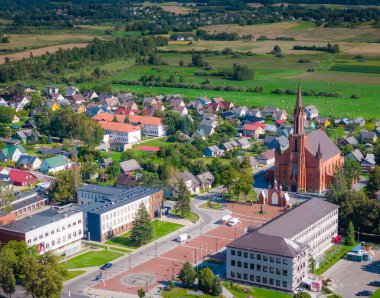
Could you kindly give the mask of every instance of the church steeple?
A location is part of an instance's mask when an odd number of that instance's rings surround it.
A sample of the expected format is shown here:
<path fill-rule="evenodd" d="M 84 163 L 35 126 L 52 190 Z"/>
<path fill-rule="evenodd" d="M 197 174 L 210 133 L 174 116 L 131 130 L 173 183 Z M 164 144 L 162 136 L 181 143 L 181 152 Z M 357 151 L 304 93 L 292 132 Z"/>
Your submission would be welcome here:
<path fill-rule="evenodd" d="M 316 154 L 316 158 L 318 159 L 321 159 L 322 157 L 321 146 L 319 142 L 318 147 Z"/>
<path fill-rule="evenodd" d="M 294 134 L 299 135 L 303 135 L 304 133 L 304 124 L 305 118 L 304 109 L 302 101 L 302 93 L 301 88 L 299 83 L 298 87 L 297 98 L 293 116 L 294 116 Z"/>

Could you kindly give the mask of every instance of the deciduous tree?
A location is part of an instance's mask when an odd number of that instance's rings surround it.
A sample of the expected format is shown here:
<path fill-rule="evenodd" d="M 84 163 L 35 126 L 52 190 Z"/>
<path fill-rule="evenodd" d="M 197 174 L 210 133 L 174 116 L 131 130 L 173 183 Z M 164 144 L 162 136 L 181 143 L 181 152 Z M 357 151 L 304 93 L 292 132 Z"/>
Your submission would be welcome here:
<path fill-rule="evenodd" d="M 77 196 L 76 191 L 76 187 L 80 187 L 82 183 L 81 174 L 71 169 L 65 170 L 59 172 L 55 175 L 55 179 L 54 184 L 52 190 L 52 197 L 55 202 L 76 202 Z"/>
<path fill-rule="evenodd" d="M 187 287 L 192 287 L 196 278 L 196 273 L 192 265 L 188 262 L 186 262 L 183 267 L 179 273 L 179 278 L 182 283 Z"/>

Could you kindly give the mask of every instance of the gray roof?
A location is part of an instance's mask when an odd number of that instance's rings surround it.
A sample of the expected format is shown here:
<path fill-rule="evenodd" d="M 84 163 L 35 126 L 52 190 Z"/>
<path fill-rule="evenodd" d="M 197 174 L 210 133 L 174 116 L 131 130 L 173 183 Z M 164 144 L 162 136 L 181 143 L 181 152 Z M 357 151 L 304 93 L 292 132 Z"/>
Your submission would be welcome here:
<path fill-rule="evenodd" d="M 261 233 L 274 236 L 278 236 L 287 238 L 291 238 L 295 236 L 306 229 L 314 223 L 331 213 L 339 208 L 337 205 L 330 203 L 319 198 L 312 198 L 297 206 L 284 213 L 261 227 L 260 230 Z"/>
<path fill-rule="evenodd" d="M 19 163 L 17 164 L 28 165 L 32 164 L 38 159 L 40 158 L 36 156 L 22 155 L 21 155 L 18 160 L 17 163 Z"/>
<path fill-rule="evenodd" d="M 106 195 L 116 196 L 122 194 L 125 190 L 107 186 L 103 186 L 95 184 L 86 184 L 88 185 L 84 185 L 78 188 L 78 191 L 83 191 L 95 193 L 99 194 Z"/>
<path fill-rule="evenodd" d="M 313 105 L 311 105 L 306 107 L 305 106 L 305 110 L 310 113 L 318 113 L 318 109 Z"/>
<path fill-rule="evenodd" d="M 209 150 L 213 152 L 218 152 L 223 150 L 220 149 L 215 145 L 208 147 Z"/>
<path fill-rule="evenodd" d="M 372 131 L 364 131 L 361 133 L 361 137 L 367 139 L 373 139 L 376 135 L 376 133 Z"/>
<path fill-rule="evenodd" d="M 256 158 L 252 156 L 249 156 L 249 162 L 251 167 L 257 167 L 259 164 Z"/>
<path fill-rule="evenodd" d="M 343 140 L 346 141 L 348 144 L 353 145 L 358 145 L 359 143 L 359 142 L 355 137 L 351 136 L 349 137 L 347 137 Z"/>
<path fill-rule="evenodd" d="M 361 162 L 364 157 L 360 150 L 358 149 L 356 149 L 352 151 L 345 156 L 345 159 L 351 159 L 355 160 L 359 162 Z"/>
<path fill-rule="evenodd" d="M 34 214 L 31 216 L 23 218 L 19 220 L 13 222 L 7 225 L 1 226 L 0 229 L 22 233 L 30 231 L 34 229 L 42 227 L 54 221 L 56 222 L 66 217 L 71 216 L 75 214 L 82 211 L 77 211 L 73 209 L 67 209 L 63 211 L 59 211 L 55 209 L 50 209 Z"/>
<path fill-rule="evenodd" d="M 243 249 L 275 255 L 288 257 L 292 258 L 296 257 L 299 253 L 307 247 L 307 245 L 285 238 L 281 236 L 276 236 L 263 234 L 259 229 L 253 232 L 245 235 L 231 243 L 228 247 L 233 248 Z"/>
<path fill-rule="evenodd" d="M 200 183 L 199 182 L 197 178 L 190 172 L 186 170 L 182 171 L 177 174 L 177 178 L 181 178 L 186 182 L 191 180 L 193 185 L 195 186 L 199 186 Z"/>
<path fill-rule="evenodd" d="M 121 162 L 120 161 L 120 165 L 122 169 L 125 173 L 138 170 L 142 168 L 141 167 L 138 162 L 134 159 L 133 159 L 125 161 Z"/>
<path fill-rule="evenodd" d="M 248 139 L 246 138 L 242 138 L 238 140 L 237 141 L 240 146 L 244 146 L 251 145 Z"/>
<path fill-rule="evenodd" d="M 207 172 L 197 175 L 197 179 L 202 182 L 205 183 L 203 182 L 208 182 L 212 183 L 215 179 L 215 178 L 211 173 L 211 172 L 207 171 L 209 172 Z"/>
<path fill-rule="evenodd" d="M 318 150 L 318 149 L 319 144 L 321 149 L 322 155 L 322 159 L 326 160 L 340 154 L 340 150 L 339 149 L 330 139 L 325 132 L 319 129 L 308 134 L 308 138 L 307 149 L 313 156 L 315 156 Z"/>

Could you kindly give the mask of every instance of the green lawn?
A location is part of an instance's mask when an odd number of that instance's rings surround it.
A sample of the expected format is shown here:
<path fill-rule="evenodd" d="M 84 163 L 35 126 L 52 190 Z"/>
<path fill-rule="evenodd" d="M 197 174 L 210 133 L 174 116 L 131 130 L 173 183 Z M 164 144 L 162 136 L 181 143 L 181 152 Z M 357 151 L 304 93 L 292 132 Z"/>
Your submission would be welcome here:
<path fill-rule="evenodd" d="M 97 244 L 95 243 L 83 242 L 86 246 L 93 247 L 97 247 L 102 248 L 108 250 L 108 246 L 107 245 Z M 110 250 L 118 252 L 125 253 L 125 254 L 131 252 L 131 250 L 123 248 L 113 247 L 109 247 Z"/>
<path fill-rule="evenodd" d="M 244 293 L 233 290 L 232 289 L 228 287 L 228 283 L 224 281 L 223 285 L 236 297 L 234 298 L 246 298 L 250 296 L 257 298 L 289 298 L 294 296 L 292 295 L 278 292 L 262 288 L 251 287 L 252 291 L 251 293 Z"/>
<path fill-rule="evenodd" d="M 188 220 L 194 223 L 198 221 L 199 220 L 199 216 L 195 213 L 193 212 L 191 212 L 184 217 L 183 218 Z M 177 215 L 177 212 L 176 211 L 172 209 L 171 212 L 173 214 Z"/>
<path fill-rule="evenodd" d="M 169 291 L 163 291 L 161 295 L 165 298 L 186 298 L 199 297 L 210 298 L 214 298 L 217 296 L 213 296 L 206 294 L 204 294 L 201 296 L 192 295 L 187 293 L 189 291 L 193 291 L 195 290 L 179 288 L 175 288 Z"/>
<path fill-rule="evenodd" d="M 337 262 L 345 256 L 347 252 L 349 252 L 356 244 L 352 246 L 343 245 L 339 248 L 338 244 L 333 246 L 333 247 L 326 251 L 325 256 L 327 256 L 326 260 L 325 260 L 319 268 L 313 272 L 317 275 L 320 275 L 337 263 Z"/>
<path fill-rule="evenodd" d="M 122 256 L 124 255 L 121 253 L 104 250 L 102 251 L 90 251 L 66 261 L 61 263 L 63 267 L 67 269 L 84 268 L 89 267 L 100 266 L 104 264 Z"/>
<path fill-rule="evenodd" d="M 215 202 L 209 201 L 199 206 L 201 208 L 216 210 L 221 210 L 222 208 L 222 204 L 221 204 L 217 202 Z"/>
<path fill-rule="evenodd" d="M 378 289 L 373 293 L 372 298 L 380 298 L 380 289 Z"/>
<path fill-rule="evenodd" d="M 87 271 L 81 270 L 76 270 L 74 271 L 67 271 L 67 273 L 65 277 L 64 276 L 64 281 L 66 281 L 78 276 L 86 272 Z"/>
<path fill-rule="evenodd" d="M 152 221 L 153 231 L 153 237 L 151 241 L 150 242 L 154 241 L 163 237 L 183 227 L 183 225 L 174 223 L 157 220 L 153 220 L 155 221 Z M 130 236 L 130 232 L 125 233 L 119 236 L 106 241 L 105 243 L 107 244 L 119 246 L 128 248 L 129 249 L 136 249 L 137 247 L 132 241 L 129 237 Z"/>

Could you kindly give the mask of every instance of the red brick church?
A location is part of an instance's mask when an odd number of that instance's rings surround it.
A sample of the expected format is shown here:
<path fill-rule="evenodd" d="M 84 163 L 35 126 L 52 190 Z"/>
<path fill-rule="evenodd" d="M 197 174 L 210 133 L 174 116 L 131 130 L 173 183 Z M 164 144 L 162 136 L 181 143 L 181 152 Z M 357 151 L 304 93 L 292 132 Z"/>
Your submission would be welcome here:
<path fill-rule="evenodd" d="M 289 148 L 283 152 L 276 150 L 275 157 L 274 178 L 282 188 L 286 189 L 293 192 L 312 192 L 319 193 L 324 191 L 328 187 L 334 172 L 337 165 L 343 165 L 344 159 L 340 155 L 340 151 L 336 145 L 332 142 L 324 131 L 320 129 L 307 133 L 304 131 L 305 117 L 306 119 L 302 99 L 302 94 L 299 86 L 298 91 L 296 105 L 294 111 L 294 130 L 289 139 Z"/>

